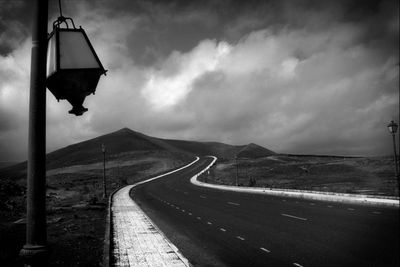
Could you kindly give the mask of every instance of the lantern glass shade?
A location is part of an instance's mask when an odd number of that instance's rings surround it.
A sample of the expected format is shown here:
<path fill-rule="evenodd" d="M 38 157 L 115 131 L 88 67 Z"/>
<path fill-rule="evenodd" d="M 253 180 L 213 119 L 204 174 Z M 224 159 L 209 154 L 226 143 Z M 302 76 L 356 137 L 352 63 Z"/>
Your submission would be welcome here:
<path fill-rule="evenodd" d="M 96 58 L 91 49 L 89 44 L 86 39 L 82 31 L 60 31 L 59 35 L 60 45 L 60 69 L 80 69 L 101 68 L 99 62 Z"/>
<path fill-rule="evenodd" d="M 47 77 L 48 77 L 53 74 L 57 70 L 56 65 L 56 51 L 55 44 L 56 46 L 55 38 L 50 38 L 48 43 L 47 58 Z"/>
<path fill-rule="evenodd" d="M 390 133 L 395 134 L 397 131 L 398 127 L 397 123 L 396 123 L 393 121 L 392 120 L 388 126 L 387 126 Z"/>
<path fill-rule="evenodd" d="M 68 112 L 78 116 L 83 114 L 87 109 L 82 105 L 87 95 L 94 94 L 101 75 L 106 73 L 104 69 L 83 29 L 55 28 L 50 36 L 48 41 L 47 60 L 47 80 L 46 84 L 57 100 L 66 99 L 72 104 L 73 109 Z"/>

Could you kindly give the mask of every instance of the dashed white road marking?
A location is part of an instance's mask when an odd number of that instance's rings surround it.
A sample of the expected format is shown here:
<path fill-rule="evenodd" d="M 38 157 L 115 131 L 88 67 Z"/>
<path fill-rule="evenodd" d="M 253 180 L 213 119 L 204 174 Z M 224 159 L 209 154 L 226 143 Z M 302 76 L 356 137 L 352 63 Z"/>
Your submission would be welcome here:
<path fill-rule="evenodd" d="M 356 210 L 353 208 L 348 208 L 347 210 L 352 211 Z"/>
<path fill-rule="evenodd" d="M 280 214 L 283 216 L 293 218 L 300 220 L 302 220 L 306 221 L 307 219 L 306 218 L 298 217 L 293 215 L 285 214 Z"/>
<path fill-rule="evenodd" d="M 206 197 L 207 196 L 200 195 L 200 199 L 201 198 L 205 199 Z"/>
<path fill-rule="evenodd" d="M 188 215 L 191 216 L 192 216 L 192 213 L 189 212 Z"/>
<path fill-rule="evenodd" d="M 239 203 L 231 202 L 226 202 L 231 205 L 240 206 L 240 204 Z"/>
<path fill-rule="evenodd" d="M 212 223 L 211 222 L 207 222 L 208 225 L 212 225 Z"/>
<path fill-rule="evenodd" d="M 331 208 L 334 206 L 329 205 L 326 207 Z"/>
<path fill-rule="evenodd" d="M 374 211 L 371 213 L 376 214 L 380 214 L 382 213 L 378 211 Z"/>
<path fill-rule="evenodd" d="M 185 212 L 185 210 L 183 209 L 180 211 Z"/>
<path fill-rule="evenodd" d="M 286 202 L 286 199 L 281 200 L 284 202 Z"/>
<path fill-rule="evenodd" d="M 201 217 L 197 217 L 198 220 L 201 220 Z"/>
<path fill-rule="evenodd" d="M 244 237 L 238 236 L 236 238 L 242 241 L 246 240 L 243 238 Z"/>
<path fill-rule="evenodd" d="M 305 267 L 303 266 L 298 263 L 293 263 L 294 266 L 301 267 Z"/>
<path fill-rule="evenodd" d="M 263 247 L 260 247 L 261 250 L 265 252 L 270 253 L 270 250 L 267 249 Z"/>
<path fill-rule="evenodd" d="M 226 232 L 226 231 L 224 228 L 220 228 L 220 229 L 222 232 Z"/>

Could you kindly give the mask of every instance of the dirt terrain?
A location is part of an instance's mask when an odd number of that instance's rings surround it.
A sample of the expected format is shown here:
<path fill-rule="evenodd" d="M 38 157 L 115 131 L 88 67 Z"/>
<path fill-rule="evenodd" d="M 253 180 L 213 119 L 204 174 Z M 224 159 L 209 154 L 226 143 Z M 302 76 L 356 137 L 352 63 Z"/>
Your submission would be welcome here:
<path fill-rule="evenodd" d="M 398 196 L 397 187 L 397 182 L 394 173 L 394 165 L 392 157 L 348 157 L 326 156 L 273 155 L 272 156 L 254 159 L 244 158 L 219 160 L 208 176 L 204 175 L 202 179 L 212 183 L 232 185 L 236 184 L 236 172 L 238 175 L 238 184 L 245 186 L 251 186 L 307 190 L 362 194 L 394 196 Z"/>

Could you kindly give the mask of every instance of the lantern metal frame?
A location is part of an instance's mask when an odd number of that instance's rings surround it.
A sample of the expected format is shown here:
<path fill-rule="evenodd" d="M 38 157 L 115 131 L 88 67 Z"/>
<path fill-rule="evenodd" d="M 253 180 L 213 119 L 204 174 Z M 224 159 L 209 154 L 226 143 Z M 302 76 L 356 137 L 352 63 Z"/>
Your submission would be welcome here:
<path fill-rule="evenodd" d="M 62 17 L 62 16 L 57 19 L 57 20 L 53 22 L 53 30 L 48 36 L 48 42 L 52 38 L 55 33 L 56 41 L 55 51 L 56 57 L 56 71 L 62 70 L 64 71 L 73 70 L 71 69 L 61 69 L 60 66 L 60 38 L 59 36 L 61 31 L 70 32 L 81 32 L 85 38 L 86 42 L 88 43 L 89 47 L 101 69 L 101 74 L 107 75 L 106 74 L 107 70 L 105 70 L 90 41 L 86 33 L 82 27 L 76 28 L 72 18 L 66 17 Z M 86 70 L 96 70 L 99 68 L 83 68 Z M 60 26 L 63 22 L 67 27 L 65 28 L 61 28 Z M 69 28 L 68 19 L 71 23 L 73 28 Z"/>
<path fill-rule="evenodd" d="M 79 116 L 88 110 L 82 106 L 85 97 L 91 94 L 95 94 L 96 89 L 99 79 L 101 75 L 106 75 L 107 70 L 105 70 L 86 33 L 82 27 L 77 28 L 72 18 L 60 16 L 57 20 L 53 22 L 53 31 L 48 36 L 48 46 L 51 39 L 54 40 L 54 58 L 51 60 L 55 63 L 51 70 L 47 65 L 48 70 L 47 77 L 47 86 L 58 101 L 61 99 L 66 99 L 72 104 L 73 109 L 68 112 Z M 98 66 L 95 68 L 61 68 L 61 63 L 60 34 L 63 32 L 77 32 L 82 35 Z M 56 84 L 61 72 L 67 75 L 76 75 L 78 78 L 87 77 L 85 90 L 80 91 L 72 86 L 69 90 L 58 90 Z M 64 23 L 66 27 L 61 27 Z M 48 53 L 52 53 L 49 49 Z M 72 27 L 69 27 L 71 23 Z M 49 64 L 53 62 L 48 62 Z"/>

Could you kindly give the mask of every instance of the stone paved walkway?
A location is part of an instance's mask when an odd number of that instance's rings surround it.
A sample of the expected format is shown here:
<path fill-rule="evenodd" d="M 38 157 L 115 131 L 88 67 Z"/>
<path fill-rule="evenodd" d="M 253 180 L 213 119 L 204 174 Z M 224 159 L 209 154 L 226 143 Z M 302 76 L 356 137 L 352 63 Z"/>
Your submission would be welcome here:
<path fill-rule="evenodd" d="M 115 266 L 125 266 L 156 267 L 160 266 L 171 267 L 185 267 L 190 266 L 188 261 L 147 216 L 135 202 L 130 198 L 129 193 L 132 187 L 169 174 L 190 166 L 198 160 L 198 159 L 189 164 L 179 169 L 134 185 L 130 185 L 123 188 L 116 192 L 113 197 L 112 202 L 113 242 L 113 254 L 115 261 Z"/>

